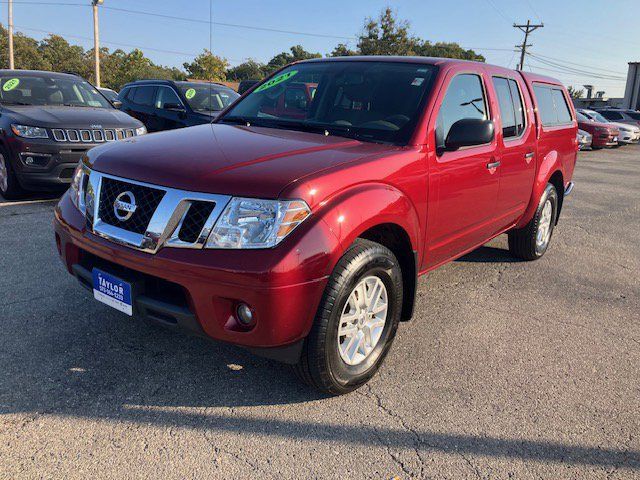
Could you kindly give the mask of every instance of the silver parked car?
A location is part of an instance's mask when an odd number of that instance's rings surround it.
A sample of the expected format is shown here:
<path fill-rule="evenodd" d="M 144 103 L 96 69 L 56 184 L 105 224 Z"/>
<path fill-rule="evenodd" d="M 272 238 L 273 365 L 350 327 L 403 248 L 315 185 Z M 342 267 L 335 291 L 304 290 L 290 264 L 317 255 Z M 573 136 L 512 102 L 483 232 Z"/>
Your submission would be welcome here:
<path fill-rule="evenodd" d="M 580 150 L 592 150 L 592 136 L 590 133 L 583 130 L 578 130 L 577 137 L 578 145 Z"/>

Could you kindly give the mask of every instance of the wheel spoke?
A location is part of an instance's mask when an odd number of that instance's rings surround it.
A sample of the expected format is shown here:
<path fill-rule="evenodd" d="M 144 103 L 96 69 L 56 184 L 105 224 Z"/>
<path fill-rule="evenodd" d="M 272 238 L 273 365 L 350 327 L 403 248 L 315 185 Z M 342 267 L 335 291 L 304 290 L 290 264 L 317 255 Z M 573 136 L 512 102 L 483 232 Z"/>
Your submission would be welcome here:
<path fill-rule="evenodd" d="M 379 277 L 371 275 L 360 280 L 351 292 L 340 317 L 337 331 L 338 341 L 338 350 L 343 361 L 350 365 L 357 365 L 361 363 L 373 352 L 383 333 L 388 312 L 388 300 L 386 286 Z"/>

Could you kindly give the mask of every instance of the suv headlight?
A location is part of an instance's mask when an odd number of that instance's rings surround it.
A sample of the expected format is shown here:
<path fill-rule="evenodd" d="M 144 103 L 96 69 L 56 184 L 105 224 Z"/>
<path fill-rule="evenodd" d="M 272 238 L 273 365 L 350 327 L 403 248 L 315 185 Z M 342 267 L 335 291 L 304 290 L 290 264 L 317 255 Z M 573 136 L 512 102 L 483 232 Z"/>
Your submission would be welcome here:
<path fill-rule="evenodd" d="M 81 160 L 76 168 L 74 172 L 69 190 L 72 202 L 85 217 L 87 209 L 93 209 L 93 192 L 86 190 L 90 190 L 89 181 L 88 183 L 90 170 L 85 166 Z"/>
<path fill-rule="evenodd" d="M 21 137 L 34 139 L 41 138 L 48 138 L 48 134 L 45 128 L 31 126 L 11 124 L 11 128 L 14 134 Z"/>
<path fill-rule="evenodd" d="M 147 133 L 147 130 L 145 126 L 142 126 L 135 129 L 135 135 L 138 136 L 143 135 Z"/>
<path fill-rule="evenodd" d="M 243 249 L 272 248 L 281 241 L 309 216 L 311 212 L 307 204 L 301 200 L 265 200 L 249 198 L 232 198 L 213 228 L 207 241 L 206 248 Z"/>

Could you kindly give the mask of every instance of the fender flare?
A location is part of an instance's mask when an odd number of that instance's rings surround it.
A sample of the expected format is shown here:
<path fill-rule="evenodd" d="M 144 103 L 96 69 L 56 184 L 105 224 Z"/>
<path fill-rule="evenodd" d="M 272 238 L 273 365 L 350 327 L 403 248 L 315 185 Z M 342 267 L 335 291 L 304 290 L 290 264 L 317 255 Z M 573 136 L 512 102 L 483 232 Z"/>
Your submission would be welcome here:
<path fill-rule="evenodd" d="M 551 178 L 556 172 L 560 172 L 563 179 L 565 178 L 564 169 L 557 151 L 553 150 L 546 155 L 541 162 L 537 170 L 532 190 L 532 194 L 528 205 L 523 215 L 514 228 L 522 228 L 530 222 L 536 211 L 538 204 L 540 198 Z M 564 191 L 559 191 L 558 194 L 561 199 Z"/>
<path fill-rule="evenodd" d="M 393 224 L 403 229 L 407 234 L 413 251 L 422 251 L 419 218 L 413 204 L 406 195 L 396 188 L 387 184 L 377 183 L 367 183 L 358 185 L 342 191 L 324 201 L 319 215 L 333 233 L 338 240 L 343 252 L 360 236 L 369 229 L 384 224 Z"/>

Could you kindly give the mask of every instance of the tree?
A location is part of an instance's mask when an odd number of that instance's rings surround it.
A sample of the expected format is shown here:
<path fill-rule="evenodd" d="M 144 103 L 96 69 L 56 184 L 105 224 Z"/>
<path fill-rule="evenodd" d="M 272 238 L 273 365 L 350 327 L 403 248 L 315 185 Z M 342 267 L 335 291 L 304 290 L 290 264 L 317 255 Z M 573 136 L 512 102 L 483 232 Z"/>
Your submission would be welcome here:
<path fill-rule="evenodd" d="M 322 55 L 318 53 L 313 53 L 306 51 L 301 45 L 291 46 L 290 52 L 282 52 L 273 57 L 267 64 L 264 69 L 265 75 L 268 75 L 292 62 L 314 58 L 320 58 Z"/>
<path fill-rule="evenodd" d="M 408 34 L 409 24 L 407 21 L 397 21 L 391 8 L 388 7 L 382 11 L 378 19 L 368 18 L 365 21 L 364 31 L 359 37 L 357 46 L 361 55 L 400 55 L 402 56 L 415 54 L 414 47 L 419 41 Z"/>
<path fill-rule="evenodd" d="M 84 49 L 80 46 L 75 45 L 71 45 L 61 36 L 52 34 L 39 43 L 38 48 L 44 62 L 46 62 L 48 69 L 54 69 L 59 72 L 74 73 L 86 77 L 89 73 L 93 71 L 90 64 L 86 61 Z"/>
<path fill-rule="evenodd" d="M 569 93 L 571 98 L 578 99 L 583 97 L 584 95 L 584 89 L 576 89 L 578 88 L 572 86 L 568 86 L 567 88 L 568 92 Z"/>
<path fill-rule="evenodd" d="M 429 41 L 411 35 L 409 30 L 410 26 L 409 22 L 397 19 L 395 13 L 388 7 L 382 11 L 377 19 L 371 18 L 366 18 L 364 28 L 359 36 L 356 51 L 351 50 L 343 43 L 337 45 L 329 56 L 368 55 L 394 55 L 405 56 L 410 55 L 455 58 L 485 62 L 485 58 L 474 51 L 462 48 L 459 44 L 451 42 L 438 42 L 434 44 Z"/>
<path fill-rule="evenodd" d="M 339 43 L 334 49 L 334 50 L 328 55 L 332 57 L 351 56 L 358 55 L 358 52 L 357 52 L 353 50 L 349 49 L 347 45 L 343 43 Z"/>
<path fill-rule="evenodd" d="M 197 56 L 192 63 L 185 62 L 183 65 L 189 77 L 196 79 L 216 81 L 224 81 L 226 78 L 226 72 L 229 65 L 226 59 L 213 55 L 211 51 L 205 49 L 203 53 Z"/>
<path fill-rule="evenodd" d="M 43 58 L 41 54 L 38 50 L 38 41 L 19 32 L 14 35 L 14 57 L 16 69 L 24 69 L 48 70 L 51 68 Z M 8 68 L 8 31 L 0 24 L 0 64 L 2 68 Z"/>
<path fill-rule="evenodd" d="M 249 60 L 229 69 L 226 74 L 227 79 L 235 81 L 250 80 L 258 80 L 263 78 L 264 74 L 265 65 L 250 58 Z"/>

